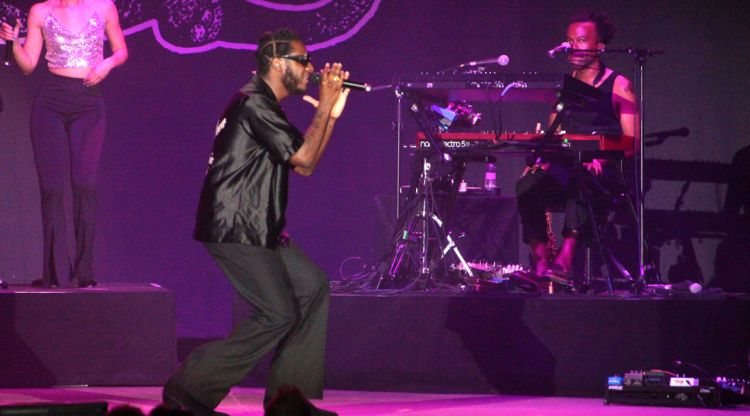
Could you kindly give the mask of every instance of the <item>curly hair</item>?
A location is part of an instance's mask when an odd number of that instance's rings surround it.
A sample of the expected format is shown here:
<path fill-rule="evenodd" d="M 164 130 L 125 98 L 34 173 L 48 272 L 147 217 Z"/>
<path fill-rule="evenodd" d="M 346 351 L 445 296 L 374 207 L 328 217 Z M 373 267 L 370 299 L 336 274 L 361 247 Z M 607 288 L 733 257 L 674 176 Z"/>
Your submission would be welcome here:
<path fill-rule="evenodd" d="M 572 15 L 569 19 L 569 24 L 587 22 L 594 22 L 598 38 L 601 43 L 608 44 L 614 37 L 616 30 L 608 15 L 606 13 L 599 11 L 587 9 L 583 9 Z"/>
<path fill-rule="evenodd" d="M 255 53 L 259 75 L 266 75 L 270 69 L 271 59 L 282 56 L 288 54 L 292 49 L 291 45 L 293 41 L 300 41 L 297 35 L 290 29 L 284 27 L 273 32 L 265 32 L 260 38 L 258 42 L 258 48 Z"/>

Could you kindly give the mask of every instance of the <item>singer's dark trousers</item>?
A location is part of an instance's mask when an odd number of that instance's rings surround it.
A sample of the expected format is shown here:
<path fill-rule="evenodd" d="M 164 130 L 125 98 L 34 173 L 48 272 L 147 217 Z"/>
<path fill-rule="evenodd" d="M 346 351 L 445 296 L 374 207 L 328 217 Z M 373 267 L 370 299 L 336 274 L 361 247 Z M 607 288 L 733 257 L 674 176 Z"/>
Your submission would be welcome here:
<path fill-rule="evenodd" d="M 31 114 L 31 137 L 40 186 L 43 229 L 43 281 L 47 284 L 58 284 L 69 279 L 94 280 L 93 255 L 96 197 L 95 182 L 105 131 L 105 106 L 98 86 L 85 87 L 82 80 L 49 74 L 35 99 Z M 63 200 L 64 188 L 69 179 L 72 185 L 73 203 L 73 216 L 75 231 L 76 251 L 72 268 L 67 245 L 67 235 Z"/>
<path fill-rule="evenodd" d="M 257 362 L 265 355 L 275 349 L 265 397 L 271 398 L 282 384 L 296 385 L 307 398 L 321 398 L 323 392 L 324 358 L 329 298 L 329 284 L 327 276 L 292 241 L 288 246 L 274 249 L 231 243 L 205 243 L 208 250 L 240 296 L 252 306 L 253 312 L 247 319 L 237 325 L 225 339 L 205 344 L 195 349 L 173 374 L 165 385 L 166 391 L 186 393 L 193 399 L 210 408 L 215 408 L 229 392 L 230 388 L 240 383 Z"/>

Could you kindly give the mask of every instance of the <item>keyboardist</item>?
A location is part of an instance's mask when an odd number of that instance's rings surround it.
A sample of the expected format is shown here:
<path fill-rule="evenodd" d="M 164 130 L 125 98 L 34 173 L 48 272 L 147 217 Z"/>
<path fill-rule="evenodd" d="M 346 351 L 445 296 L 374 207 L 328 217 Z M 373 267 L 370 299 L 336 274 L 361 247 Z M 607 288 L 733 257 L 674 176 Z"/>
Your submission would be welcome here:
<path fill-rule="evenodd" d="M 522 225 L 523 240 L 530 245 L 532 260 L 532 273 L 537 277 L 559 282 L 568 281 L 573 277 L 572 260 L 580 239 L 589 234 L 590 221 L 579 183 L 582 176 L 577 174 L 576 169 L 584 169 L 605 187 L 618 183 L 615 164 L 598 160 L 577 167 L 558 161 L 548 159 L 534 161 L 524 171 L 515 187 Z M 584 108 L 573 108 L 564 119 L 560 128 L 568 133 L 589 134 L 593 133 L 636 136 L 636 122 L 635 99 L 632 84 L 626 77 L 605 66 L 601 59 L 601 53 L 613 37 L 615 30 L 606 13 L 592 11 L 581 11 L 571 17 L 567 30 L 567 41 L 571 46 L 567 59 L 571 67 L 573 77 L 600 90 L 603 96 L 600 100 L 588 103 Z M 563 243 L 555 257 L 548 248 L 548 228 L 546 210 L 559 207 L 564 209 L 565 219 L 563 230 Z"/>

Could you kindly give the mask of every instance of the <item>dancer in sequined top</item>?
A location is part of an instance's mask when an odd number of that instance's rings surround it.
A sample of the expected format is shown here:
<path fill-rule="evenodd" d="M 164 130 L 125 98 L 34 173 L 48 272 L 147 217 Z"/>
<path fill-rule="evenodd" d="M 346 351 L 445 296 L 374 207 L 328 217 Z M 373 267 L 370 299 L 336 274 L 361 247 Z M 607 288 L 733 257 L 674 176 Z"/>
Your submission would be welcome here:
<path fill-rule="evenodd" d="M 20 21 L 13 27 L 4 22 L 0 27 L 0 38 L 13 41 L 13 58 L 22 72 L 29 74 L 37 67 L 44 43 L 49 74 L 37 93 L 31 113 L 31 136 L 41 191 L 43 234 L 43 275 L 33 284 L 45 287 L 56 287 L 69 280 L 71 287 L 88 287 L 96 285 L 93 266 L 93 254 L 96 196 L 95 179 L 105 132 L 105 108 L 99 85 L 113 69 L 127 61 L 128 54 L 115 5 L 109 0 L 50 0 L 33 5 L 28 16 L 27 36 L 23 44 L 19 41 Z M 63 201 L 64 187 L 69 177 L 72 183 L 76 251 L 72 263 L 67 248 L 67 235 Z M 108 40 L 112 54 L 104 59 L 104 40 Z"/>

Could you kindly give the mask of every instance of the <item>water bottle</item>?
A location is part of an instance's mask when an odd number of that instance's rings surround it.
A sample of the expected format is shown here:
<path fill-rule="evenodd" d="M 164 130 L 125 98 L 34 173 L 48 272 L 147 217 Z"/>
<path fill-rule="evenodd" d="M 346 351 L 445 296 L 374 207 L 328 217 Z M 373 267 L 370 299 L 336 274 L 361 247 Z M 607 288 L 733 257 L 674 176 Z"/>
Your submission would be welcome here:
<path fill-rule="evenodd" d="M 487 169 L 484 176 L 484 187 L 486 191 L 494 193 L 496 189 L 496 168 L 495 163 L 487 163 Z"/>
<path fill-rule="evenodd" d="M 459 185 L 458 192 L 461 193 L 466 193 L 468 188 L 467 183 L 466 181 L 462 179 Z"/>

